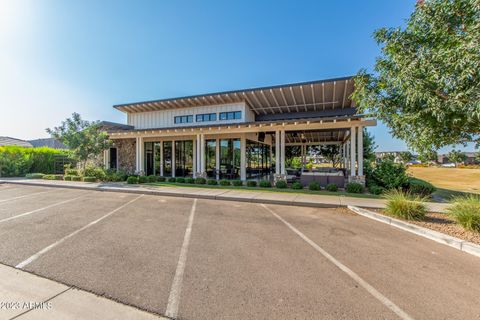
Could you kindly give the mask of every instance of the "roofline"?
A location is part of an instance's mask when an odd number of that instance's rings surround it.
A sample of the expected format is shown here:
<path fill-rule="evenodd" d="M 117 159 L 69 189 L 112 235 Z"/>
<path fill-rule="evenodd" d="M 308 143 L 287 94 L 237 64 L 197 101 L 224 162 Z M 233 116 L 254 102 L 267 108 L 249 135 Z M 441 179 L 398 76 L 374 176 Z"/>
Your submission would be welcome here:
<path fill-rule="evenodd" d="M 193 95 L 161 99 L 141 101 L 129 103 L 113 105 L 113 108 L 117 109 L 128 106 L 146 103 L 150 103 L 163 102 L 175 100 L 186 99 L 192 99 L 206 96 L 215 95 L 230 94 L 243 92 L 247 91 L 266 90 L 292 86 L 307 85 L 338 81 L 342 81 L 352 79 L 356 76 L 346 76 L 344 77 L 332 78 L 328 79 L 308 81 L 304 82 L 290 83 L 278 85 L 260 87 L 256 87 L 244 89 L 236 90 L 224 91 Z"/>

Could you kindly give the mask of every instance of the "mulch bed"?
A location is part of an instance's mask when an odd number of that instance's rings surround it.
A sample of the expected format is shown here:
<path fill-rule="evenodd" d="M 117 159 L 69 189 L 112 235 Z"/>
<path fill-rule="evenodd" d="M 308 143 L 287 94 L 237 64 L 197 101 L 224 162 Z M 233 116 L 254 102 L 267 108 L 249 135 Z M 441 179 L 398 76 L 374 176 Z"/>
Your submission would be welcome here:
<path fill-rule="evenodd" d="M 403 220 L 405 221 L 419 226 L 437 231 L 454 237 L 480 245 L 480 233 L 466 230 L 445 214 L 441 213 L 434 213 L 430 212 L 426 214 L 426 219 L 423 221 L 419 221 Z M 381 209 L 368 209 L 387 216 Z M 396 218 L 400 220 L 402 219 Z"/>

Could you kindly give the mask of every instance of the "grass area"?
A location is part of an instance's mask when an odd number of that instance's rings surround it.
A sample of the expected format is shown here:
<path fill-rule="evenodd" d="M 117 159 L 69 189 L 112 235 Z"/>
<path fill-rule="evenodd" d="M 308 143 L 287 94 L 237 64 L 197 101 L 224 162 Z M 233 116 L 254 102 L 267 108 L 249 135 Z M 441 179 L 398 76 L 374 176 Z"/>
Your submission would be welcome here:
<path fill-rule="evenodd" d="M 240 187 L 232 186 L 209 185 L 193 184 L 182 183 L 164 182 L 158 182 L 156 183 L 146 183 L 145 185 L 155 186 L 174 187 L 191 187 L 202 188 L 219 189 L 223 189 L 241 191 L 271 192 L 280 193 L 291 193 L 304 194 L 321 195 L 340 196 L 344 196 L 362 198 L 366 198 L 377 199 L 381 198 L 380 196 L 368 194 L 364 194 L 350 193 L 342 191 L 332 192 L 324 190 L 317 191 L 313 191 L 306 189 L 301 189 L 299 190 L 289 189 L 265 188 L 256 187 L 238 186 Z"/>
<path fill-rule="evenodd" d="M 441 167 L 408 167 L 408 173 L 415 177 L 432 183 L 438 190 L 434 193 L 434 197 L 438 197 L 449 200 L 453 197 L 471 194 L 480 194 L 480 169 L 445 168 Z"/>

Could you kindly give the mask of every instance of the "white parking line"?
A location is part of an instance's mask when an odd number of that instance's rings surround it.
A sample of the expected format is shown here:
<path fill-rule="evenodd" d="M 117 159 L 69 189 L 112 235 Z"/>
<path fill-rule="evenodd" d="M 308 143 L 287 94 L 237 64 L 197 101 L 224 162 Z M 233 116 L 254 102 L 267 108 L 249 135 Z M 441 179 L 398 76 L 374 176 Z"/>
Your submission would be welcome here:
<path fill-rule="evenodd" d="M 27 259 L 23 261 L 16 265 L 16 268 L 22 268 L 26 266 L 37 259 L 44 254 L 65 241 L 66 240 L 74 236 L 80 232 L 103 220 L 104 219 L 118 211 L 124 208 L 135 201 L 144 196 L 144 193 L 117 208 L 111 211 L 105 215 L 93 221 L 88 224 L 64 237 L 36 253 Z"/>
<path fill-rule="evenodd" d="M 179 258 L 177 265 L 176 272 L 172 284 L 170 292 L 166 311 L 165 315 L 174 319 L 178 318 L 177 317 L 182 285 L 184 272 L 186 264 L 188 248 L 191 236 L 192 229 L 193 223 L 196 207 L 197 199 L 194 199 L 191 210 L 187 226 L 185 233 L 183 242 Z"/>
<path fill-rule="evenodd" d="M 55 191 L 53 190 L 45 190 L 47 191 L 43 191 L 29 194 L 15 197 L 7 199 L 0 200 L 0 203 L 4 202 L 9 201 L 20 199 L 27 197 L 36 195 L 45 193 Z M 8 189 L 10 190 L 15 189 L 17 188 L 11 188 L 13 189 Z"/>
<path fill-rule="evenodd" d="M 363 279 L 353 271 L 336 259 L 304 234 L 293 226 L 264 204 L 260 205 L 282 222 L 296 234 L 320 253 L 337 267 L 344 272 L 349 276 L 384 305 L 396 314 L 402 319 L 407 320 L 412 320 L 414 319 L 404 311 Z"/>
<path fill-rule="evenodd" d="M 1 223 L 15 219 L 28 215 L 41 211 L 57 206 L 70 202 L 77 200 L 85 196 L 83 195 L 78 197 L 66 200 L 49 205 L 48 206 L 37 209 L 20 214 L 11 217 L 5 218 L 0 220 L 0 224 Z"/>

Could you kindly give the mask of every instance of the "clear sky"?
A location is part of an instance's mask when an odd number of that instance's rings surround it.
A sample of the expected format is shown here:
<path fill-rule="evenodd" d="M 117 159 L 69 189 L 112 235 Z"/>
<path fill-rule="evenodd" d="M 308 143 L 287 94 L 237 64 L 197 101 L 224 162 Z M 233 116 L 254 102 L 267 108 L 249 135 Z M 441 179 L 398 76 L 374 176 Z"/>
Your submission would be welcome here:
<path fill-rule="evenodd" d="M 128 1 L 89 0 L 75 1 L 53 0 L 0 0 L 0 134 L 25 139 L 47 137 L 45 128 L 54 126 L 74 112 L 80 113 L 85 119 L 126 122 L 125 114 L 111 108 L 114 104 L 195 94 L 353 75 L 363 68 L 371 71 L 379 50 L 371 35 L 375 29 L 384 26 L 402 26 L 414 8 L 415 0 L 350 0 L 338 1 L 316 0 L 309 1 L 209 0 L 188 1 L 184 0 Z M 392 138 L 385 127 L 381 124 L 372 130 L 380 150 L 406 150 L 405 144 Z"/>

